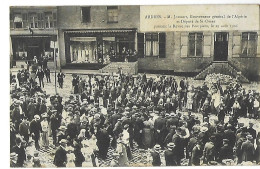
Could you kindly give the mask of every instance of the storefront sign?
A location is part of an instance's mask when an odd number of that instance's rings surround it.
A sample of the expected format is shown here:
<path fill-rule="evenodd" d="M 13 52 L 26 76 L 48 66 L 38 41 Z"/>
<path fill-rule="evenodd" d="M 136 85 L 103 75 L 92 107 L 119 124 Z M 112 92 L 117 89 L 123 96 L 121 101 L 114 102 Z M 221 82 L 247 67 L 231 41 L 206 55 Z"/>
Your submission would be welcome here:
<path fill-rule="evenodd" d="M 220 30 L 222 31 L 227 30 L 259 30 L 259 5 L 184 5 L 178 5 L 174 6 L 140 6 L 140 29 L 142 32 L 161 31 L 202 31 L 211 30 L 215 31 Z"/>

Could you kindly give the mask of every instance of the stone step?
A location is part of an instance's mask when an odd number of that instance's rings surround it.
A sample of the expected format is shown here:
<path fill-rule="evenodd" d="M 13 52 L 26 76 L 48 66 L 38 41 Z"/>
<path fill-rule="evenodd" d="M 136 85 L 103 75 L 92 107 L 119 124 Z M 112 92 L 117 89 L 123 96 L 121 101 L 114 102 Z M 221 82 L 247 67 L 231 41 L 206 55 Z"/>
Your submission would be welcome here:
<path fill-rule="evenodd" d="M 118 73 L 120 67 L 120 69 L 121 69 L 123 73 L 136 74 L 138 73 L 138 62 L 111 62 L 111 63 L 104 67 L 105 68 L 100 69 L 100 72 L 103 73 Z"/>
<path fill-rule="evenodd" d="M 195 79 L 202 80 L 204 80 L 208 74 L 217 73 L 229 75 L 234 78 L 237 78 L 235 77 L 239 76 L 239 80 L 242 82 L 244 82 L 248 83 L 249 81 L 239 70 L 231 65 L 227 62 L 212 62 L 209 66 L 204 69 L 196 76 L 195 75 Z"/>

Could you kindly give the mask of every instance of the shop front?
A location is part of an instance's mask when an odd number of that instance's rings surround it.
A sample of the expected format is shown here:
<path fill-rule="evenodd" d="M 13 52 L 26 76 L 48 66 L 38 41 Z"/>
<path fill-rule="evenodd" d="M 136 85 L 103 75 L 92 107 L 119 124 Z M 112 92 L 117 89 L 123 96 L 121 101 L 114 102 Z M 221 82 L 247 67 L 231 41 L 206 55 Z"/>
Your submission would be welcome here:
<path fill-rule="evenodd" d="M 35 36 L 27 35 L 24 36 L 21 35 L 17 36 L 11 36 L 12 51 L 13 57 L 13 66 L 17 66 L 24 65 L 31 62 L 35 56 L 39 59 L 44 56 L 48 58 L 49 62 L 53 62 L 54 60 L 54 51 L 52 47 L 51 46 L 51 42 L 53 38 L 53 36 L 49 35 L 39 35 Z"/>
<path fill-rule="evenodd" d="M 65 31 L 64 35 L 65 39 L 65 49 L 66 63 L 69 64 L 86 63 L 107 64 L 111 61 L 113 57 L 121 57 L 127 53 L 132 53 L 136 50 L 135 47 L 135 37 L 136 29 L 126 30 L 73 30 Z"/>

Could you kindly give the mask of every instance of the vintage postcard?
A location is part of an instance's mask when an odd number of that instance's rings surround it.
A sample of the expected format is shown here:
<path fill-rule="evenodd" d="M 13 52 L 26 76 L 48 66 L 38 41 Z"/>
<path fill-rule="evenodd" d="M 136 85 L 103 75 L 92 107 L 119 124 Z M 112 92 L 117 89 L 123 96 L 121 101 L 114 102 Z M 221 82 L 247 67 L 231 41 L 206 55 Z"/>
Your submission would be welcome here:
<path fill-rule="evenodd" d="M 111 5 L 91 6 L 87 5 L 69 6 L 9 6 L 10 39 L 10 167 L 140 167 L 163 166 L 244 166 L 260 164 L 260 111 L 259 107 L 260 97 L 260 5 L 225 5 Z"/>

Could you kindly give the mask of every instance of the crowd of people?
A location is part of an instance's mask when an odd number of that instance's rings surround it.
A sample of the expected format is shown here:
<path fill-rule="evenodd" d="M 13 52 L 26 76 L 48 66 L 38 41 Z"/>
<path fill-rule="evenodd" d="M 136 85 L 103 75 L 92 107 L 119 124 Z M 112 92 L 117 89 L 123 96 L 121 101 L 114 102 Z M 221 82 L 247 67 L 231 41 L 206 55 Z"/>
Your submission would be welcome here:
<path fill-rule="evenodd" d="M 114 153 L 109 166 L 129 166 L 133 158 L 134 146 L 149 153 L 148 163 L 154 166 L 175 166 L 184 165 L 183 161 L 188 161 L 187 165 L 199 165 L 260 164 L 260 133 L 255 130 L 254 121 L 259 121 L 259 92 L 254 90 L 247 90 L 237 81 L 226 86 L 219 83 L 201 85 L 196 87 L 189 83 L 188 79 L 184 78 L 177 82 L 173 76 L 165 76 L 159 75 L 155 78 L 149 78 L 144 74 L 136 77 L 124 74 L 95 76 L 95 75 L 81 76 L 74 74 L 72 81 L 72 93 L 69 98 L 63 97 L 58 94 L 49 96 L 40 86 L 41 80 L 37 83 L 27 70 L 23 70 L 23 80 L 18 79 L 18 75 L 11 75 L 10 137 L 11 167 L 40 167 L 42 162 L 39 157 L 39 149 L 47 149 L 52 146 L 55 150 L 53 164 L 58 167 L 89 167 L 102 166 L 102 162 L 108 158 L 108 150 L 112 149 Z M 62 83 L 65 76 L 63 73 L 57 76 L 62 76 Z M 241 118 L 247 119 L 241 123 Z M 17 78 L 20 83 L 16 85 Z"/>

